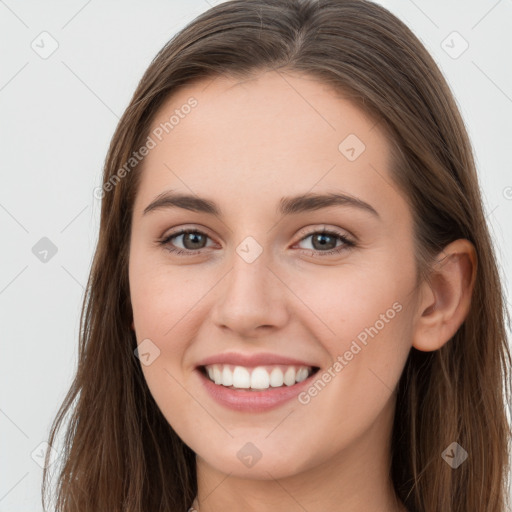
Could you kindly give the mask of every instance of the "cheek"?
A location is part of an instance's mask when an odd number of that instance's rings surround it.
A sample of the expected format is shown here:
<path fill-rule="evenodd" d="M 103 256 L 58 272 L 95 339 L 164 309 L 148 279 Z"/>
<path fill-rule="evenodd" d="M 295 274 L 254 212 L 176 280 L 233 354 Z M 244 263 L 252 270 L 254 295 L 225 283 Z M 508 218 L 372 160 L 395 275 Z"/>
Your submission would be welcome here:
<path fill-rule="evenodd" d="M 159 394 L 158 387 L 167 386 L 171 381 L 184 349 L 184 340 L 174 334 L 180 326 L 179 319 L 185 316 L 186 302 L 185 298 L 187 288 L 182 286 L 171 271 L 135 245 L 131 248 L 129 268 L 130 296 L 132 307 L 137 340 L 140 347 L 147 347 L 151 355 L 151 364 L 147 364 L 141 359 L 142 369 L 151 390 L 156 399 Z"/>
<path fill-rule="evenodd" d="M 382 264 L 349 265 L 324 269 L 287 276 L 288 282 L 293 283 L 293 291 L 302 301 L 302 306 L 297 302 L 296 312 L 302 311 L 300 321 L 308 321 L 308 325 L 323 343 L 327 343 L 331 354 L 347 349 L 346 344 L 358 337 L 364 342 L 366 329 L 376 325 L 378 332 L 391 331 L 390 326 L 398 327 L 400 314 L 399 310 L 403 310 L 414 278 L 414 267 L 406 262 L 389 261 Z"/>
<path fill-rule="evenodd" d="M 327 404 L 330 415 L 345 421 L 338 407 L 329 408 L 335 403 L 345 403 L 348 410 L 358 411 L 358 415 L 370 414 L 384 404 L 398 382 L 411 346 L 412 336 L 412 311 L 410 307 L 411 291 L 414 281 L 414 265 L 412 261 L 399 261 L 390 259 L 382 265 L 367 265 L 363 268 L 349 267 L 332 272 L 329 280 L 301 277 L 301 288 L 298 295 L 307 297 L 307 305 L 315 315 L 308 314 L 312 320 L 308 326 L 331 358 L 330 372 L 324 372 L 326 385 L 322 394 L 325 400 L 317 400 L 317 407 Z"/>
<path fill-rule="evenodd" d="M 134 318 L 138 336 L 151 337 L 162 340 L 172 338 L 172 332 L 179 329 L 183 320 L 187 321 L 193 310 L 195 305 L 212 285 L 207 284 L 212 280 L 203 272 L 200 279 L 198 271 L 192 272 L 191 267 L 166 265 L 162 258 L 146 257 L 134 248 L 131 255 L 129 271 L 131 300 Z"/>
<path fill-rule="evenodd" d="M 158 407 L 170 425 L 182 432 L 186 428 L 179 425 L 187 418 L 190 407 L 190 395 L 186 392 L 187 385 L 182 370 L 182 360 L 190 339 L 190 322 L 192 306 L 198 299 L 192 285 L 187 287 L 187 280 L 179 280 L 180 272 L 150 261 L 150 258 L 138 257 L 135 252 L 130 262 L 130 292 L 139 351 L 143 346 L 147 347 L 151 356 L 151 364 L 144 364 L 142 357 L 140 361 L 142 371 L 150 392 Z"/>
<path fill-rule="evenodd" d="M 184 358 L 189 346 L 196 337 L 196 333 L 202 322 L 198 321 L 199 315 L 203 315 L 204 298 L 213 287 L 218 279 L 208 271 L 200 272 L 192 266 L 176 266 L 166 265 L 163 258 L 156 258 L 134 246 L 130 254 L 129 275 L 131 300 L 138 344 L 145 343 L 156 356 L 149 365 L 141 364 L 144 376 L 153 397 L 164 414 L 172 412 L 173 418 L 167 417 L 169 422 L 186 416 L 186 406 L 190 407 L 190 395 L 184 390 L 188 385 L 189 374 L 183 367 Z"/>

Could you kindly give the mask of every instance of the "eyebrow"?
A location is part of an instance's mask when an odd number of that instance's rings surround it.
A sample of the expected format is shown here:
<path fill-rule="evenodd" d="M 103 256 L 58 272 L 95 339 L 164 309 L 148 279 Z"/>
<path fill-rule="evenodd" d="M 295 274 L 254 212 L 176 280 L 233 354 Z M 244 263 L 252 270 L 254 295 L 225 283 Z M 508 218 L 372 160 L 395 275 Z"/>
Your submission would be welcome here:
<path fill-rule="evenodd" d="M 335 193 L 319 194 L 307 193 L 303 195 L 282 197 L 279 203 L 278 212 L 284 216 L 317 210 L 333 206 L 346 206 L 356 208 L 370 213 L 375 217 L 380 218 L 379 214 L 371 205 L 356 197 L 346 194 Z M 204 213 L 220 217 L 222 217 L 222 210 L 214 201 L 193 195 L 174 192 L 171 190 L 160 194 L 143 210 L 143 216 L 152 211 L 170 208 L 181 208 L 191 211 Z"/>

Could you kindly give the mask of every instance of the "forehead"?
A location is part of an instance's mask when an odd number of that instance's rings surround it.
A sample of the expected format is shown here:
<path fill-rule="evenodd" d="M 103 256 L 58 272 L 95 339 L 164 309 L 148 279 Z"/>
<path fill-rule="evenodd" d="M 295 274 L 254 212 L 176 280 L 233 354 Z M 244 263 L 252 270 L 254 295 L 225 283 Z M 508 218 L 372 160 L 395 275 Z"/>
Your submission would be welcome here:
<path fill-rule="evenodd" d="M 161 129 L 163 138 L 176 143 L 205 144 L 204 136 L 219 142 L 227 133 L 233 142 L 243 140 L 246 147 L 269 141 L 293 147 L 306 142 L 308 147 L 325 139 L 324 150 L 329 146 L 338 152 L 338 142 L 351 133 L 363 139 L 373 134 L 373 144 L 386 145 L 385 136 L 376 129 L 377 122 L 343 96 L 343 94 L 317 78 L 301 73 L 265 71 L 252 78 L 241 79 L 225 76 L 201 79 L 178 89 L 164 102 L 152 122 L 151 130 Z M 188 106 L 192 101 L 196 104 L 192 109 Z M 196 138 L 189 137 L 192 130 Z"/>
<path fill-rule="evenodd" d="M 382 202 L 385 187 L 392 188 L 387 193 L 397 195 L 389 174 L 390 160 L 390 144 L 376 121 L 328 85 L 308 75 L 270 71 L 242 80 L 223 76 L 200 80 L 181 88 L 165 101 L 154 118 L 149 132 L 156 145 L 143 160 L 138 198 L 139 210 L 157 194 L 170 189 L 206 196 L 215 194 L 219 200 L 235 205 L 236 199 L 242 197 L 240 207 L 257 198 L 261 204 L 283 196 L 309 192 L 339 191 L 364 196 L 364 200 Z"/>

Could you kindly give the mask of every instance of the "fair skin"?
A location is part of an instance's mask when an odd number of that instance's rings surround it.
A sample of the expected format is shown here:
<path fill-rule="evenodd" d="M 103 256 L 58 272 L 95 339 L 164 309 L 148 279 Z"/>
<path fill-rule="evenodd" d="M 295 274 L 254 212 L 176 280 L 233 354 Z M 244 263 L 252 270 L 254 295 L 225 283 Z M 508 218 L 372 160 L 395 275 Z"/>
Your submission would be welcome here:
<path fill-rule="evenodd" d="M 388 139 L 372 119 L 316 79 L 290 72 L 265 72 L 250 80 L 223 78 L 202 80 L 175 93 L 156 114 L 151 130 L 163 123 L 192 96 L 199 102 L 145 157 L 133 212 L 129 264 L 130 289 L 137 343 L 150 338 L 161 354 L 142 371 L 155 401 L 174 430 L 197 455 L 199 511 L 206 512 L 229 510 L 260 512 L 280 510 L 294 511 L 393 512 L 406 510 L 395 497 L 389 473 L 390 443 L 397 385 L 411 347 L 426 351 L 439 349 L 456 332 L 468 312 L 476 256 L 468 241 L 458 239 L 443 250 L 432 284 L 416 286 L 412 214 L 402 194 L 392 180 Z M 268 352 L 313 362 L 324 373 L 364 330 L 375 324 L 395 303 L 401 306 L 376 334 L 320 392 L 304 405 L 295 398 L 272 410 L 262 412 L 234 411 L 213 400 L 201 384 L 196 365 L 205 357 L 229 351 L 250 354 Z M 283 215 L 277 211 L 281 197 L 332 192 L 353 196 L 370 205 L 377 213 L 348 204 Z M 179 208 L 158 208 L 143 214 L 144 210 L 160 193 L 171 190 L 215 201 L 221 216 Z M 367 147 L 354 161 L 347 159 L 337 147 L 350 134 L 355 134 Z M 182 228 L 193 228 L 205 234 L 200 238 L 177 236 L 167 246 L 199 254 L 177 255 L 156 242 Z M 344 244 L 339 238 L 329 238 L 325 250 L 313 235 L 324 228 L 342 234 L 355 243 L 336 254 L 321 255 Z M 263 251 L 250 264 L 235 251 L 246 237 L 255 239 Z M 250 441 L 262 455 L 252 468 L 242 464 L 236 453 Z"/>

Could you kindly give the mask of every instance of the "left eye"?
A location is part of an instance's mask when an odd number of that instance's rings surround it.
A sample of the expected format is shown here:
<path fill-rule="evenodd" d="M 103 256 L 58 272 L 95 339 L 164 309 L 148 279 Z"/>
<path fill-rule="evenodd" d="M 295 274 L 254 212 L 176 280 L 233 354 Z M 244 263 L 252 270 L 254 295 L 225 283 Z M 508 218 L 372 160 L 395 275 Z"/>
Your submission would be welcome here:
<path fill-rule="evenodd" d="M 171 252 L 180 255 L 191 255 L 198 254 L 201 249 L 205 248 L 205 243 L 210 237 L 206 234 L 198 230 L 186 229 L 174 233 L 157 242 Z M 346 235 L 333 231 L 322 230 L 312 232 L 302 238 L 299 243 L 309 238 L 312 238 L 313 249 L 301 249 L 304 251 L 318 253 L 322 256 L 337 253 L 355 246 L 355 242 L 351 241 Z M 182 237 L 183 248 L 176 247 L 172 240 Z M 337 240 L 341 240 L 341 244 L 337 246 Z"/>
<path fill-rule="evenodd" d="M 322 255 L 336 253 L 355 245 L 355 244 L 344 235 L 333 231 L 322 230 L 311 233 L 300 240 L 301 242 L 311 237 L 311 243 L 314 249 L 308 249 L 322 253 Z M 337 247 L 337 241 L 341 239 L 341 244 Z M 330 249 L 328 250 L 320 250 L 322 249 Z"/>
<path fill-rule="evenodd" d="M 197 230 L 182 230 L 178 232 L 170 235 L 159 241 L 160 245 L 166 246 L 167 250 L 181 254 L 187 253 L 192 254 L 196 254 L 198 250 L 203 248 L 202 244 L 209 236 L 202 232 Z M 173 247 L 175 245 L 170 241 L 179 237 L 183 237 L 182 241 L 185 244 L 185 250 Z M 186 247 L 189 241 L 190 243 L 190 247 Z"/>

